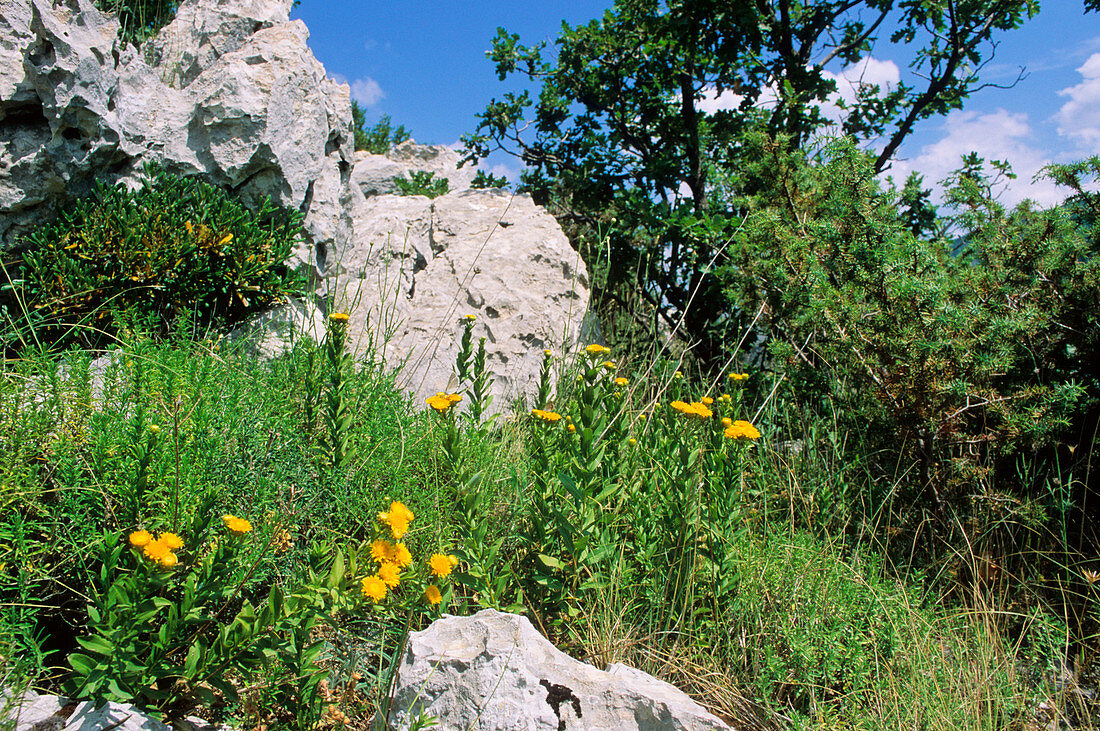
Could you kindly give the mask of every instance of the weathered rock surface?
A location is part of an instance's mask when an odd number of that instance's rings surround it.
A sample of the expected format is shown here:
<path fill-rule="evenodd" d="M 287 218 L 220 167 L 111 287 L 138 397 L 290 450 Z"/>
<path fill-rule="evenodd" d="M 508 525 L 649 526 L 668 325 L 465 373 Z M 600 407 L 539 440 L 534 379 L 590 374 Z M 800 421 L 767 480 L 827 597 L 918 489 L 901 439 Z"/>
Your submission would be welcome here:
<path fill-rule="evenodd" d="M 481 731 L 512 731 L 529 730 L 566 731 L 574 729 L 618 731 L 638 729 L 658 731 L 720 729 L 732 728 L 671 685 L 639 671 L 616 664 L 604 672 L 561 653 L 523 617 L 486 609 L 470 617 L 443 617 L 421 632 L 412 632 L 399 670 L 390 722 L 392 729 L 405 729 L 422 712 L 438 718 L 441 729 L 477 729 Z"/>
<path fill-rule="evenodd" d="M 226 339 L 244 351 L 261 358 L 270 359 L 290 352 L 299 340 L 306 337 L 318 344 L 324 340 L 326 316 L 316 304 L 309 300 L 293 300 L 250 319 L 229 333 Z"/>
<path fill-rule="evenodd" d="M 437 178 L 448 179 L 450 193 L 469 189 L 477 171 L 472 166 L 458 167 L 461 157 L 457 152 L 445 146 L 433 145 L 419 145 L 409 140 L 396 146 L 385 155 L 378 155 L 363 151 L 356 151 L 352 180 L 366 197 L 388 194 L 396 194 L 398 190 L 394 181 L 395 177 L 409 178 L 412 172 L 431 172 Z"/>
<path fill-rule="evenodd" d="M 447 389 L 458 345 L 459 317 L 475 314 L 474 336 L 486 338 L 487 362 L 496 378 L 494 409 L 505 409 L 508 399 L 530 391 L 537 379 L 544 348 L 561 353 L 578 342 L 587 306 L 589 284 L 584 266 L 551 215 L 534 205 L 528 196 L 468 189 L 433 199 L 384 195 L 360 200 L 353 210 L 354 241 L 339 261 L 339 274 L 328 283 L 337 308 L 350 311 L 349 340 L 361 350 L 374 346 L 393 367 L 402 366 L 398 382 L 423 397 Z"/>
<path fill-rule="evenodd" d="M 145 162 L 154 162 L 175 173 L 202 176 L 211 183 L 233 189 L 248 202 L 264 196 L 306 213 L 307 246 L 294 254 L 300 265 L 319 264 L 349 236 L 350 173 L 354 155 L 350 129 L 349 89 L 330 80 L 307 46 L 308 31 L 300 21 L 288 21 L 291 0 L 184 0 L 175 19 L 140 53 L 117 40 L 118 20 L 97 10 L 89 0 L 5 0 L 0 9 L 0 243 L 5 247 L 76 197 L 88 193 L 94 181 L 136 177 Z"/>
<path fill-rule="evenodd" d="M 210 724 L 201 718 L 189 717 L 170 726 L 149 716 L 133 705 L 113 702 L 98 705 L 88 701 L 78 702 L 54 695 L 41 695 L 32 690 L 26 691 L 16 704 L 7 703 L 6 691 L 0 688 L 0 728 L 4 721 L 14 722 L 14 731 L 104 731 L 108 729 L 120 731 L 172 731 L 173 727 L 178 731 L 232 731 L 230 726 Z"/>
<path fill-rule="evenodd" d="M 251 206 L 264 196 L 305 214 L 306 241 L 292 257 L 325 295 L 334 295 L 339 309 L 353 309 L 352 335 L 360 348 L 385 345 L 384 359 L 402 369 L 402 382 L 423 396 L 446 388 L 455 353 L 458 316 L 476 314 L 476 334 L 487 338 L 490 366 L 497 376 L 495 409 L 502 409 L 536 380 L 543 348 L 565 350 L 576 343 L 588 300 L 587 272 L 554 220 L 525 197 L 469 189 L 475 170 L 456 168 L 460 156 L 450 148 L 403 143 L 383 157 L 353 152 L 349 87 L 333 82 L 308 48 L 305 25 L 288 19 L 291 0 L 183 0 L 174 20 L 138 50 L 117 40 L 118 20 L 97 10 L 90 0 L 4 0 L 0 5 L 0 250 L 8 247 L 101 181 L 135 182 L 146 162 L 232 190 Z M 452 192 L 437 199 L 394 196 L 393 176 L 428 170 L 449 180 Z M 283 350 L 284 336 L 300 325 L 301 316 L 284 311 L 262 321 L 286 332 L 255 336 L 256 352 L 266 357 Z"/>

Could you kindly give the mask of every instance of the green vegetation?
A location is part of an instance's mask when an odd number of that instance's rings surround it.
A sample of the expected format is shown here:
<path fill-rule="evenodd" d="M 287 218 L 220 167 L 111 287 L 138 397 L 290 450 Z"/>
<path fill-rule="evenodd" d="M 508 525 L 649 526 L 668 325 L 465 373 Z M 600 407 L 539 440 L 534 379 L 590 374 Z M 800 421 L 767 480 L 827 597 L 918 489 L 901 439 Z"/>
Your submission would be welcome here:
<path fill-rule="evenodd" d="M 372 126 L 366 125 L 366 116 L 364 110 L 353 99 L 352 106 L 354 137 L 354 147 L 356 151 L 367 151 L 373 154 L 383 155 L 389 152 L 394 146 L 411 139 L 411 134 L 402 124 L 394 128 L 389 115 L 384 115 Z"/>
<path fill-rule="evenodd" d="M 411 171 L 408 177 L 398 176 L 393 179 L 399 195 L 411 196 L 416 195 L 422 195 L 431 198 L 435 198 L 445 194 L 449 191 L 449 180 L 445 177 L 436 178 L 434 172 L 428 171 Z"/>
<path fill-rule="evenodd" d="M 182 178 L 149 168 L 141 187 L 133 192 L 122 185 L 99 185 L 92 195 L 27 237 L 20 259 L 5 265 L 7 280 L 0 303 L 6 327 L 1 340 L 8 350 L 30 345 L 99 347 L 117 338 L 124 329 L 142 326 L 163 333 L 185 320 L 200 331 L 233 323 L 302 291 L 303 281 L 285 263 L 300 240 L 300 215 L 264 201 L 252 212 L 222 190 L 192 178 Z"/>
<path fill-rule="evenodd" d="M 96 0 L 95 4 L 100 10 L 116 14 L 120 22 L 119 38 L 123 41 L 139 45 L 154 35 L 174 18 L 179 4 L 178 0 Z"/>

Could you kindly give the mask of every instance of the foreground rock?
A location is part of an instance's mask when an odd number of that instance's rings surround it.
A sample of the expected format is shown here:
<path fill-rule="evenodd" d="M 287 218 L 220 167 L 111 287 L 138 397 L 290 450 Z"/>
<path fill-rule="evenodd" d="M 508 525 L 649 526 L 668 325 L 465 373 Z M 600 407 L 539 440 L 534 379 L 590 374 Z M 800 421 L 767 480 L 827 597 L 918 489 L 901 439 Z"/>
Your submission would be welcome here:
<path fill-rule="evenodd" d="M 18 703 L 9 703 L 4 691 L 0 691 L 0 727 L 4 727 L 4 720 L 12 723 L 15 731 L 174 731 L 221 731 L 232 731 L 231 727 L 214 725 L 195 717 L 189 717 L 170 726 L 149 716 L 133 705 L 113 702 L 98 705 L 88 701 L 78 702 L 54 695 L 42 695 L 30 690 L 23 694 Z"/>
<path fill-rule="evenodd" d="M 477 729 L 481 731 L 517 731 L 521 729 L 616 731 L 635 729 L 657 731 L 731 729 L 672 685 L 617 663 L 602 671 L 573 659 L 557 650 L 523 617 L 485 609 L 471 617 L 444 617 L 423 631 L 411 634 L 399 671 L 390 721 L 391 729 L 406 729 L 421 713 L 437 718 L 442 729 Z"/>
<path fill-rule="evenodd" d="M 394 179 L 398 177 L 410 179 L 413 172 L 431 172 L 435 179 L 447 178 L 450 192 L 468 190 L 477 172 L 472 166 L 458 167 L 461 156 L 455 151 L 447 147 L 438 145 L 419 145 L 410 140 L 396 146 L 383 156 L 357 150 L 351 180 L 367 198 L 375 195 L 398 194 L 398 189 Z"/>
<path fill-rule="evenodd" d="M 534 390 L 545 348 L 561 354 L 582 339 L 589 289 L 586 269 L 553 217 L 533 204 L 528 196 L 481 190 L 465 190 L 433 199 L 384 195 L 359 200 L 353 214 L 354 242 L 345 252 L 328 287 L 338 309 L 350 311 L 349 341 L 359 349 L 382 353 L 391 367 L 401 368 L 398 383 L 422 397 L 454 387 L 449 381 L 458 347 L 459 318 L 472 313 L 476 318 L 473 335 L 486 338 L 487 362 L 496 379 L 494 411 L 506 408 L 508 400 Z"/>

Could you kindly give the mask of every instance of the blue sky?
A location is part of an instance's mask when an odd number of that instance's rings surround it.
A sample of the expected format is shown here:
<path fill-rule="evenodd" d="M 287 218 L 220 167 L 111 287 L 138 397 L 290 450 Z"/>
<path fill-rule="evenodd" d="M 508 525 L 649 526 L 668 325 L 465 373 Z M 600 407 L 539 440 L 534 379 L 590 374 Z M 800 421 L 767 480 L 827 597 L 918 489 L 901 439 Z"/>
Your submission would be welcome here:
<path fill-rule="evenodd" d="M 370 122 L 385 114 L 411 130 L 417 142 L 452 145 L 475 126 L 475 116 L 491 98 L 515 87 L 499 82 L 486 55 L 498 26 L 520 35 L 521 42 L 554 41 L 564 20 L 575 25 L 599 16 L 613 2 L 602 0 L 572 0 L 565 2 L 507 2 L 492 0 L 457 2 L 378 2 L 374 0 L 304 0 L 291 16 L 302 19 L 311 31 L 310 46 L 331 76 L 350 84 L 353 96 L 366 108 Z M 1020 177 L 1002 189 L 1002 199 L 1012 204 L 1027 196 L 1049 205 L 1061 196 L 1051 184 L 1031 180 L 1044 164 L 1100 154 L 1100 14 L 1084 15 L 1082 0 L 1045 0 L 1040 14 L 1017 30 L 1001 35 L 996 57 L 984 71 L 983 79 L 1000 85 L 1011 82 L 1022 65 L 1029 75 L 1012 89 L 989 88 L 973 95 L 962 111 L 922 122 L 904 144 L 892 171 L 901 177 L 912 169 L 924 174 L 929 184 L 958 167 L 959 156 L 973 149 L 987 158 L 1008 159 Z M 843 91 L 845 77 L 887 83 L 909 77 L 907 50 L 884 46 L 856 69 L 834 68 Z M 507 158 L 493 158 L 498 171 L 515 175 L 516 165 Z M 716 97 L 712 105 L 729 102 Z"/>

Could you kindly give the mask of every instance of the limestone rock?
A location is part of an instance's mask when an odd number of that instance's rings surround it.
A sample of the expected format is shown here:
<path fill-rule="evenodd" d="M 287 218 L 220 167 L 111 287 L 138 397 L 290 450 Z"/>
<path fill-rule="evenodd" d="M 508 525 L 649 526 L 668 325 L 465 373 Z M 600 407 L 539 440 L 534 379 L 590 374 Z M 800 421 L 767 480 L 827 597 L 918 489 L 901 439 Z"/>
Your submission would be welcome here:
<path fill-rule="evenodd" d="M 307 46 L 308 32 L 300 21 L 288 21 L 290 0 L 184 0 L 176 16 L 141 53 L 117 40 L 118 20 L 97 10 L 90 0 L 5 0 L 0 9 L 0 247 L 6 248 L 74 198 L 87 194 L 95 180 L 133 179 L 145 162 L 155 162 L 177 174 L 200 175 L 215 185 L 234 188 L 248 203 L 265 196 L 305 214 L 306 243 L 295 255 L 297 265 L 323 267 L 330 252 L 341 249 L 350 233 L 350 174 L 354 156 L 349 88 L 330 79 Z"/>
<path fill-rule="evenodd" d="M 477 171 L 471 166 L 457 167 L 461 157 L 454 149 L 439 145 L 420 145 L 410 140 L 397 145 L 385 155 L 378 155 L 363 151 L 355 152 L 355 165 L 352 172 L 352 180 L 366 197 L 398 193 L 394 180 L 395 176 L 409 178 L 411 172 L 421 171 L 434 173 L 436 178 L 448 178 L 450 193 L 469 189 Z"/>
<path fill-rule="evenodd" d="M 139 709 L 133 705 L 114 702 L 109 702 L 97 707 L 93 702 L 86 701 L 79 704 L 68 719 L 62 731 L 99 731 L 106 729 L 121 731 L 171 731 L 170 727 L 163 723 L 147 716 Z"/>
<path fill-rule="evenodd" d="M 325 316 L 311 300 L 294 300 L 255 316 L 231 332 L 226 339 L 244 352 L 266 359 L 274 358 L 291 351 L 295 343 L 305 336 L 319 344 L 325 337 Z"/>
<path fill-rule="evenodd" d="M 395 367 L 401 366 L 398 382 L 422 398 L 447 388 L 458 347 L 459 317 L 475 314 L 474 338 L 486 337 L 487 362 L 496 379 L 494 410 L 505 409 L 508 399 L 533 391 L 545 349 L 563 353 L 576 345 L 588 305 L 587 271 L 553 217 L 533 204 L 530 197 L 483 190 L 453 192 L 435 199 L 383 195 L 358 201 L 354 215 L 354 244 L 346 250 L 328 287 L 338 309 L 350 311 L 349 340 L 362 350 L 373 345 Z"/>
<path fill-rule="evenodd" d="M 471 617 L 443 617 L 421 632 L 411 633 L 398 673 L 389 728 L 404 729 L 423 712 L 439 720 L 441 729 L 477 729 L 481 731 L 559 730 L 618 731 L 633 729 L 657 731 L 727 729 L 732 728 L 704 709 L 679 690 L 645 673 L 616 664 L 606 672 L 571 658 L 553 647 L 524 617 L 484 609 Z"/>
<path fill-rule="evenodd" d="M 67 699 L 53 695 L 41 695 L 32 690 L 28 690 L 12 704 L 7 689 L 0 689 L 0 728 L 5 720 L 14 722 L 14 731 L 55 731 L 62 728 L 66 722 L 65 707 L 68 702 Z"/>

